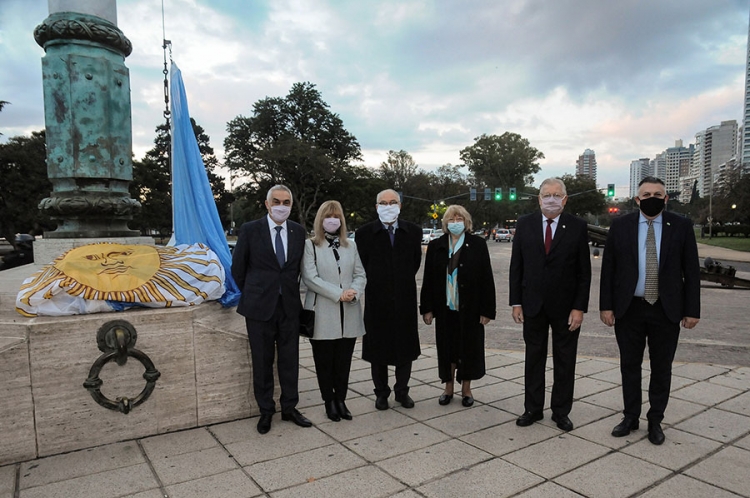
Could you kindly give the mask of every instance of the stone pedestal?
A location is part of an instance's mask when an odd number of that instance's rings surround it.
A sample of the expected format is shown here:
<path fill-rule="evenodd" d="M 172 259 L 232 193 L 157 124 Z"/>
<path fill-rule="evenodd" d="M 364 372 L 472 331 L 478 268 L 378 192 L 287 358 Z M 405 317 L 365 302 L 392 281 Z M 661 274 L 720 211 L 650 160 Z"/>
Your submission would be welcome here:
<path fill-rule="evenodd" d="M 131 439 L 256 415 L 259 411 L 252 393 L 252 374 L 244 319 L 232 309 L 226 309 L 214 302 L 188 308 L 145 310 L 54 318 L 48 317 L 25 318 L 14 311 L 14 298 L 21 281 L 37 269 L 37 264 L 0 272 L 0 400 L 0 465 Z M 127 414 L 107 409 L 97 404 L 83 385 L 94 362 L 103 353 L 97 348 L 96 332 L 103 324 L 113 320 L 127 320 L 137 331 L 137 349 L 148 355 L 161 375 L 150 398 Z M 120 396 L 135 397 L 145 387 L 144 366 L 131 357 L 124 366 L 118 366 L 114 361 L 107 363 L 101 371 L 102 393 L 113 400 Z"/>

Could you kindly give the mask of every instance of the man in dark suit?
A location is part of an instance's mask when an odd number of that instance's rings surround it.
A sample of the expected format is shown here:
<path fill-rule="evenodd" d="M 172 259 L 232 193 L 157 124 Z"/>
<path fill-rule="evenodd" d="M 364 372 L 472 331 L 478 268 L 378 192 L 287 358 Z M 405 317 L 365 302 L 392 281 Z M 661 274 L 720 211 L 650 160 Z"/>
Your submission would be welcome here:
<path fill-rule="evenodd" d="M 510 303 L 514 322 L 523 324 L 523 335 L 525 343 L 525 411 L 515 422 L 520 426 L 528 426 L 543 418 L 546 364 L 549 332 L 551 327 L 554 377 L 551 399 L 552 420 L 564 431 L 572 431 L 573 425 L 568 415 L 572 408 L 577 346 L 583 315 L 587 311 L 591 278 L 591 270 L 586 221 L 562 212 L 567 201 L 566 187 L 559 178 L 549 178 L 542 182 L 539 195 L 540 212 L 521 217 L 518 221 L 513 243 L 510 268 Z"/>
<path fill-rule="evenodd" d="M 389 189 L 378 193 L 376 204 L 379 220 L 364 225 L 355 233 L 355 240 L 367 277 L 365 292 L 364 320 L 366 333 L 363 339 L 362 358 L 370 363 L 377 409 L 384 410 L 388 408 L 388 398 L 391 392 L 388 382 L 388 365 L 395 365 L 395 400 L 405 408 L 413 408 L 414 402 L 408 394 L 412 363 L 421 353 L 419 342 L 416 275 L 421 263 L 421 245 L 422 231 L 420 227 L 399 218 L 401 204 L 398 193 Z"/>
<path fill-rule="evenodd" d="M 272 417 L 276 410 L 273 398 L 274 384 L 273 366 L 275 353 L 278 359 L 277 367 L 281 391 L 280 402 L 283 420 L 291 421 L 302 427 L 309 427 L 313 424 L 296 409 L 299 398 L 298 389 L 299 359 L 299 317 L 301 306 L 299 287 L 300 267 L 306 235 L 303 227 L 297 223 L 287 220 L 292 206 L 292 193 L 286 186 L 276 185 L 268 191 L 265 205 L 269 214 L 260 219 L 243 224 L 240 229 L 237 244 L 233 252 L 232 274 L 242 292 L 237 312 L 245 317 L 252 359 L 254 395 L 261 413 L 257 428 L 258 432 L 265 434 L 270 430 Z"/>
<path fill-rule="evenodd" d="M 624 419 L 611 431 L 614 437 L 623 437 L 638 428 L 642 402 L 641 387 L 641 368 L 645 346 L 648 341 L 651 370 L 649 387 L 648 436 L 650 443 L 658 445 L 665 441 L 661 425 L 669 398 L 671 383 L 671 369 L 676 350 L 681 325 L 689 330 L 697 325 L 700 315 L 700 273 L 698 252 L 691 220 L 663 210 L 668 198 L 663 180 L 649 176 L 640 182 L 636 199 L 641 211 L 626 215 L 614 221 L 608 233 L 602 265 L 600 289 L 600 319 L 608 326 L 614 326 L 621 359 L 621 370 L 624 405 Z"/>

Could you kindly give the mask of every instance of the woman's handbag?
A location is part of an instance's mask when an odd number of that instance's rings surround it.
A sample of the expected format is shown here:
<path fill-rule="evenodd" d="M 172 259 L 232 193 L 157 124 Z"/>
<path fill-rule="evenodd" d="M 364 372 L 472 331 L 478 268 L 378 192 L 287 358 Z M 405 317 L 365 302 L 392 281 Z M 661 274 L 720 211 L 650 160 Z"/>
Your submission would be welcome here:
<path fill-rule="evenodd" d="M 300 313 L 299 320 L 299 333 L 300 335 L 308 338 L 312 338 L 314 334 L 315 312 L 314 310 L 309 310 L 303 308 Z"/>
<path fill-rule="evenodd" d="M 309 338 L 312 338 L 314 334 L 315 314 L 314 308 L 317 300 L 317 295 L 316 293 L 313 309 L 302 309 L 299 316 L 299 335 Z M 314 241 L 313 244 L 313 248 L 315 259 L 315 264 L 317 268 L 317 256 Z"/>

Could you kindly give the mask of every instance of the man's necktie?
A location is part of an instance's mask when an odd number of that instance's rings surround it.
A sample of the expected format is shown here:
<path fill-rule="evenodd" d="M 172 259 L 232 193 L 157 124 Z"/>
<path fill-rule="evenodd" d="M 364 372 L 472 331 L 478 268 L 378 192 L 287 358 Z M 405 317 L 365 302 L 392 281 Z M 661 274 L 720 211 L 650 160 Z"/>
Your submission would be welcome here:
<path fill-rule="evenodd" d="M 394 227 L 393 225 L 389 225 L 388 230 L 390 241 L 392 246 L 394 246 L 395 242 L 395 236 Z"/>
<path fill-rule="evenodd" d="M 544 241 L 545 249 L 545 254 L 549 254 L 551 246 L 552 240 L 552 232 L 551 225 L 554 220 L 552 219 L 547 219 L 547 226 L 545 232 L 545 237 Z"/>
<path fill-rule="evenodd" d="M 648 227 L 646 239 L 646 257 L 645 280 L 645 287 L 644 298 L 648 303 L 653 305 L 658 299 L 659 295 L 658 268 L 658 261 L 656 247 L 656 241 L 652 219 L 648 223 Z"/>
<path fill-rule="evenodd" d="M 284 248 L 281 236 L 281 232 L 282 228 L 280 225 L 275 227 L 276 232 L 275 239 L 275 250 L 277 259 L 280 267 L 283 267 L 285 263 L 285 257 Z"/>

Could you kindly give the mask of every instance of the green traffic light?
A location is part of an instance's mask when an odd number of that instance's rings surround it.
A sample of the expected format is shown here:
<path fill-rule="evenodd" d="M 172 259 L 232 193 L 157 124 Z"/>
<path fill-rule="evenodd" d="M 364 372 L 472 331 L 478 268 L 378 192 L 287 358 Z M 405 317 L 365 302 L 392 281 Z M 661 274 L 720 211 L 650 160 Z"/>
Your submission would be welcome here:
<path fill-rule="evenodd" d="M 515 201 L 516 199 L 516 188 L 510 188 L 509 191 L 509 200 L 511 201 Z"/>
<path fill-rule="evenodd" d="M 615 185 L 613 184 L 608 184 L 607 195 L 609 197 L 615 197 Z"/>
<path fill-rule="evenodd" d="M 494 197 L 495 201 L 501 201 L 502 199 L 502 192 L 501 188 L 496 188 Z"/>

